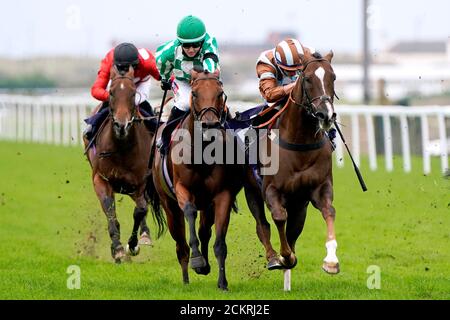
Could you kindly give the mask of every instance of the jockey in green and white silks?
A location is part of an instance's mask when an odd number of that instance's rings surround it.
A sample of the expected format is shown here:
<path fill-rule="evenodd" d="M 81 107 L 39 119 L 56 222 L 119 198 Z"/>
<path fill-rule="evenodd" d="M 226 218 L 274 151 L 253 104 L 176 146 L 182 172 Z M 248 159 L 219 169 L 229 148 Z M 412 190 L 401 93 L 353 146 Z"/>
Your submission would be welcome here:
<path fill-rule="evenodd" d="M 216 72 L 220 72 L 218 51 L 216 39 L 207 33 L 204 23 L 197 17 L 190 15 L 185 17 L 178 23 L 177 30 L 177 38 L 164 44 L 157 48 L 156 55 L 156 63 L 161 75 L 161 87 L 164 91 L 172 89 L 174 94 L 174 106 L 172 109 L 165 128 L 157 145 L 162 155 L 167 153 L 171 132 L 177 122 L 190 111 L 190 100 L 191 88 L 190 84 L 191 76 L 190 72 L 195 68 L 199 68 L 212 73 Z"/>
<path fill-rule="evenodd" d="M 178 25 L 177 30 L 177 39 L 168 42 L 158 47 L 156 53 L 156 63 L 162 77 L 162 86 L 165 82 L 165 88 L 169 88 L 170 78 L 174 79 L 170 87 L 174 92 L 174 106 L 180 110 L 185 111 L 189 111 L 189 100 L 191 89 L 189 84 L 191 77 L 190 72 L 195 67 L 200 67 L 204 70 L 212 73 L 220 69 L 217 42 L 215 38 L 210 36 L 206 31 L 204 23 L 198 18 L 190 15 L 182 19 Z"/>

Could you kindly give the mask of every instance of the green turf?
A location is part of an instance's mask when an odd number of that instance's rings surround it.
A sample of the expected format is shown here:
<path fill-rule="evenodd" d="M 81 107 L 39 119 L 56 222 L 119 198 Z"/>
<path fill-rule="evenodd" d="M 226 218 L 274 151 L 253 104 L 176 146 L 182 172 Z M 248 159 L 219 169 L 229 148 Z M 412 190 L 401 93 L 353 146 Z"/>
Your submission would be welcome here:
<path fill-rule="evenodd" d="M 227 240 L 228 245 L 227 272 L 230 291 L 223 293 L 216 288 L 217 276 L 217 263 L 210 249 L 212 272 L 207 277 L 190 272 L 190 285 L 182 285 L 181 271 L 176 258 L 174 242 L 168 233 L 155 242 L 155 246 L 142 248 L 140 256 L 133 258 L 133 262 L 115 265 L 110 256 L 110 243 L 105 219 L 91 185 L 89 165 L 83 157 L 81 149 L 0 142 L 0 240 L 2 251 L 0 258 L 0 299 L 450 299 L 450 182 L 440 174 L 439 159 L 432 160 L 432 174 L 425 176 L 421 173 L 422 164 L 419 159 L 413 159 L 413 173 L 402 173 L 400 159 L 395 159 L 395 171 L 387 174 L 383 169 L 372 173 L 364 161 L 361 167 L 369 189 L 366 193 L 361 192 L 352 168 L 335 169 L 335 205 L 337 212 L 336 228 L 341 272 L 338 276 L 327 275 L 321 269 L 321 262 L 325 255 L 325 224 L 319 212 L 310 208 L 304 231 L 297 243 L 298 266 L 292 271 L 292 292 L 283 292 L 283 277 L 281 271 L 266 271 L 265 266 L 264 251 L 256 236 L 255 225 L 241 194 L 239 198 L 240 213 L 232 215 Z M 122 231 L 122 241 L 128 239 L 131 230 L 132 214 L 132 202 L 126 197 L 118 196 L 118 215 Z M 66 271 L 71 264 L 81 267 L 81 290 L 69 290 L 66 283 L 69 276 Z M 370 265 L 379 266 L 381 271 L 381 288 L 369 290 L 366 285 L 369 275 L 366 271 Z M 272 241 L 278 249 L 278 238 L 272 223 Z"/>

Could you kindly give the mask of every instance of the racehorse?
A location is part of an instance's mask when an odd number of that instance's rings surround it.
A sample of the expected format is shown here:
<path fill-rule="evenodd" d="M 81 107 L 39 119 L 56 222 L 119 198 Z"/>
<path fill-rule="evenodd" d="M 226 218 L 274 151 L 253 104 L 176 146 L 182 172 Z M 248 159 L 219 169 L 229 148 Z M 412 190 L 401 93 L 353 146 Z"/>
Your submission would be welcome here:
<path fill-rule="evenodd" d="M 189 283 L 188 268 L 189 260 L 196 273 L 206 275 L 211 271 L 208 259 L 208 246 L 211 235 L 211 226 L 215 224 L 216 239 L 214 245 L 214 252 L 217 259 L 219 268 L 218 287 L 223 290 L 229 290 L 225 272 L 225 262 L 227 254 L 226 234 L 230 218 L 230 212 L 234 204 L 236 195 L 242 186 L 236 178 L 239 170 L 237 166 L 216 163 L 208 164 L 203 162 L 199 163 L 192 161 L 195 156 L 194 151 L 202 152 L 204 146 L 200 145 L 199 151 L 194 144 L 194 130 L 200 130 L 200 134 L 205 134 L 204 129 L 216 129 L 220 131 L 219 140 L 224 138 L 224 123 L 226 115 L 226 100 L 222 85 L 216 74 L 203 72 L 192 71 L 191 88 L 192 87 L 190 112 L 181 123 L 175 133 L 184 130 L 183 141 L 172 141 L 169 150 L 169 155 L 164 157 L 156 156 L 153 168 L 153 180 L 162 205 L 166 213 L 168 227 L 172 237 L 176 242 L 176 252 L 182 271 L 183 283 Z M 190 162 L 176 161 L 175 157 L 180 156 L 172 151 L 185 143 L 185 136 L 190 136 L 191 140 L 184 152 L 189 153 Z M 199 237 L 196 235 L 195 224 L 198 209 L 200 212 Z M 185 226 L 185 218 L 189 228 L 189 247 L 186 240 Z M 193 254 L 189 257 L 190 247 Z M 199 246 L 199 238 L 201 242 L 201 250 Z M 160 208 L 154 208 L 155 213 Z M 163 132 L 161 127 L 159 133 Z"/>
<path fill-rule="evenodd" d="M 120 225 L 116 216 L 115 193 L 128 194 L 136 204 L 133 215 L 134 221 L 132 233 L 127 245 L 127 252 L 131 255 L 139 254 L 138 236 L 139 226 L 141 236 L 139 243 L 144 244 L 150 244 L 150 232 L 145 220 L 148 209 L 148 204 L 144 191 L 150 175 L 148 164 L 153 135 L 146 128 L 135 105 L 136 87 L 134 83 L 134 71 L 131 65 L 128 71 L 119 71 L 114 65 L 111 70 L 110 82 L 109 115 L 97 133 L 95 145 L 87 151 L 87 157 L 92 169 L 92 179 L 95 191 L 108 221 L 108 230 L 112 241 L 111 248 L 111 254 L 116 263 L 120 263 L 122 259 L 126 257 L 125 251 L 120 241 Z M 159 228 L 161 231 L 163 221 L 159 216 L 155 216 Z M 89 142 L 84 138 L 85 148 Z"/>
<path fill-rule="evenodd" d="M 263 176 L 262 190 L 265 201 L 270 210 L 278 231 L 280 239 L 280 261 L 284 269 L 294 268 L 298 261 L 295 255 L 295 244 L 303 229 L 309 202 L 321 212 L 327 226 L 327 239 L 326 243 L 327 255 L 324 260 L 322 267 L 325 272 L 335 274 L 339 272 L 339 263 L 336 253 L 337 245 L 334 226 L 335 216 L 335 210 L 333 206 L 332 147 L 326 134 L 336 119 L 333 102 L 335 94 L 334 87 L 335 76 L 331 63 L 333 55 L 331 51 L 324 57 L 317 53 L 312 53 L 305 48 L 305 52 L 302 56 L 303 69 L 293 89 L 285 106 L 280 110 L 277 124 L 273 127 L 278 129 L 278 137 L 276 132 L 271 132 L 266 138 L 276 142 L 267 144 L 269 150 L 265 153 L 278 152 L 283 164 L 275 174 Z"/>

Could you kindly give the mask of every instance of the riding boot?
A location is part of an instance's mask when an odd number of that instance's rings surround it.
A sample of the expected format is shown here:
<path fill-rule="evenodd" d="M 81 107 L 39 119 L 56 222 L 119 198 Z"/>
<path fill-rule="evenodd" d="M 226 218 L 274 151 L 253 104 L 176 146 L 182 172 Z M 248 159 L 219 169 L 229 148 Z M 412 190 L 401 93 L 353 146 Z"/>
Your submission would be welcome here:
<path fill-rule="evenodd" d="M 155 113 L 152 107 L 148 101 L 146 100 L 139 104 L 139 110 L 144 117 L 151 117 L 155 116 Z"/>
<path fill-rule="evenodd" d="M 84 121 L 87 123 L 87 126 L 83 132 L 83 136 L 89 141 L 94 137 L 98 129 L 107 117 L 108 113 L 109 113 L 109 109 L 107 108 L 109 104 L 108 101 L 102 103 L 102 105 L 96 113 L 89 118 Z"/>
<path fill-rule="evenodd" d="M 176 107 L 173 107 L 166 123 L 166 127 L 163 131 L 161 137 L 158 141 L 156 146 L 160 149 L 160 153 L 163 155 L 167 155 L 169 147 L 171 135 L 173 130 L 176 126 L 179 120 L 184 117 L 185 114 L 190 111 L 185 111 L 181 110 Z"/>

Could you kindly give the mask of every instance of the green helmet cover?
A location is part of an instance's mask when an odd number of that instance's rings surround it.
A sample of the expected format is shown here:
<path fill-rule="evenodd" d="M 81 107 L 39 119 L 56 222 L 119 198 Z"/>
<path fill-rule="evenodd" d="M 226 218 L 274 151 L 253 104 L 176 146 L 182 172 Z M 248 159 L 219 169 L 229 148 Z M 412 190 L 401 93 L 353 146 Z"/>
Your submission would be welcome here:
<path fill-rule="evenodd" d="M 206 29 L 204 23 L 198 18 L 194 16 L 190 15 L 183 18 L 179 23 L 177 27 L 177 36 L 178 40 L 182 43 L 191 43 L 198 42 L 204 40 L 206 33 Z"/>

